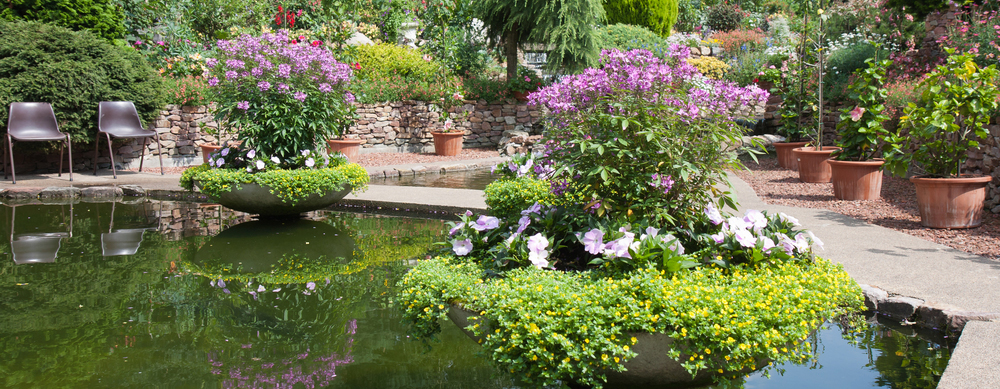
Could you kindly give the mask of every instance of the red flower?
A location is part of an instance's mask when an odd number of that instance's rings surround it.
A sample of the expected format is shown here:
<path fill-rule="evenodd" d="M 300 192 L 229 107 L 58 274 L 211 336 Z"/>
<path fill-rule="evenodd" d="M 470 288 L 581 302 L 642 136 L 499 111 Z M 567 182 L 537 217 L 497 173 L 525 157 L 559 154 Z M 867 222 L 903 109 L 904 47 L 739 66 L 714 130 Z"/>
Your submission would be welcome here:
<path fill-rule="evenodd" d="M 283 12 L 283 8 L 280 4 L 278 7 L 279 12 Z"/>
<path fill-rule="evenodd" d="M 282 22 L 282 15 L 279 11 L 279 13 L 275 15 L 275 21 L 276 25 L 280 26 Z"/>
<path fill-rule="evenodd" d="M 353 67 L 357 70 L 361 70 L 361 66 L 360 63 L 354 63 Z"/>
<path fill-rule="evenodd" d="M 311 42 L 311 44 L 314 48 L 315 47 L 319 46 L 322 42 L 318 40 L 315 40 Z"/>

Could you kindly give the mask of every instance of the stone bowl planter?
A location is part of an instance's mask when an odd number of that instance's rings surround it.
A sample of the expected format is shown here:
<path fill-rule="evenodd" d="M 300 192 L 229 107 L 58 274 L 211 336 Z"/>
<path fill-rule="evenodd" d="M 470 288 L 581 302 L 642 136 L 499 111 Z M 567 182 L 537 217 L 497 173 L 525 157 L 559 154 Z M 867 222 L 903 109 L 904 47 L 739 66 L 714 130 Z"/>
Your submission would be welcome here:
<path fill-rule="evenodd" d="M 299 200 L 294 204 L 287 203 L 277 196 L 271 193 L 269 188 L 254 184 L 242 183 L 239 187 L 211 199 L 226 207 L 238 211 L 259 215 L 263 217 L 289 217 L 298 215 L 305 212 L 321 209 L 329 206 L 344 198 L 352 189 L 346 182 L 339 191 L 331 191 L 321 195 L 313 194 Z M 201 189 L 200 183 L 195 181 L 195 186 Z"/>
<path fill-rule="evenodd" d="M 622 372 L 612 371 L 604 372 L 607 378 L 607 387 L 616 388 L 678 388 L 710 384 L 715 376 L 721 375 L 716 371 L 703 370 L 693 377 L 683 367 L 679 362 L 668 357 L 668 353 L 671 349 L 674 339 L 664 333 L 626 333 L 631 337 L 635 337 L 638 341 L 631 348 L 638 355 L 623 364 L 626 370 Z M 471 319 L 479 315 L 458 304 L 452 304 L 447 314 L 450 320 L 472 339 L 479 343 L 481 338 L 465 328 L 478 323 L 487 333 L 491 330 L 484 319 Z M 729 376 L 747 374 L 767 366 L 771 361 L 767 359 L 757 359 L 754 368 L 748 368 L 737 372 L 729 371 L 722 374 Z M 690 357 L 682 353 L 681 359 Z"/>

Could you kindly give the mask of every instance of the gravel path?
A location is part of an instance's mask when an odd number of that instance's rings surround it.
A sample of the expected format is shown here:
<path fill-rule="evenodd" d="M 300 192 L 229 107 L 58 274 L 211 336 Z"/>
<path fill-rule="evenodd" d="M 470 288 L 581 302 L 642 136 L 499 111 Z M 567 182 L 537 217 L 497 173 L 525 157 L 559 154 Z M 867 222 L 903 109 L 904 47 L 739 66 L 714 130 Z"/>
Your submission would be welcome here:
<path fill-rule="evenodd" d="M 813 184 L 800 182 L 797 172 L 779 168 L 776 158 L 760 158 L 760 163 L 746 162 L 747 170 L 735 174 L 748 183 L 766 203 L 800 207 L 826 209 L 877 225 L 895 230 L 970 253 L 981 255 L 1000 263 L 1000 216 L 984 211 L 982 227 L 970 229 L 932 229 L 921 226 L 913 184 L 906 179 L 884 176 L 881 199 L 869 201 L 846 201 L 834 199 L 832 184 Z"/>

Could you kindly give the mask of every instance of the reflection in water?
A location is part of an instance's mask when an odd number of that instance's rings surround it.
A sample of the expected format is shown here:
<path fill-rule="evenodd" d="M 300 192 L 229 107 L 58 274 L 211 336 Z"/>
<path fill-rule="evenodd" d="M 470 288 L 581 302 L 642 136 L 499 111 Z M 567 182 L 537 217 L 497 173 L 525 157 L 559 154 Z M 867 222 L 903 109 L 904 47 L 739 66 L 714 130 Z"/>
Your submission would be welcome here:
<path fill-rule="evenodd" d="M 19 264 L 5 239 L 0 257 L 0 386 L 13 388 L 88 387 L 361 388 L 514 388 L 518 381 L 477 355 L 479 346 L 454 326 L 444 323 L 438 342 L 410 342 L 395 301 L 395 284 L 408 269 L 410 260 L 423 258 L 446 229 L 442 221 L 319 211 L 286 225 L 253 221 L 247 215 L 208 204 L 139 201 L 129 204 L 97 204 L 0 206 L 6 236 L 24 233 L 63 233 L 56 262 Z M 947 362 L 948 350 L 883 327 L 845 341 L 836 326 L 815 341 L 824 347 L 819 359 L 822 369 L 787 367 L 787 374 L 767 380 L 752 377 L 745 382 L 746 387 L 843 387 L 847 376 L 861 376 L 849 387 L 930 387 Z M 102 235 L 122 229 L 141 229 L 140 240 L 126 248 L 134 254 L 105 256 L 109 248 Z"/>
<path fill-rule="evenodd" d="M 488 185 L 495 180 L 496 176 L 491 174 L 491 169 L 479 169 L 475 170 L 461 171 L 438 174 L 424 174 L 412 176 L 403 176 L 378 179 L 372 179 L 370 184 L 377 185 L 408 186 L 429 187 L 484 190 Z"/>
<path fill-rule="evenodd" d="M 10 249 L 14 262 L 18 264 L 41 263 L 51 263 L 55 261 L 62 244 L 63 239 L 72 237 L 73 216 L 73 204 L 46 205 L 31 204 L 22 206 L 22 217 L 19 224 L 17 216 L 17 207 L 9 207 L 7 214 L 10 222 Z M 56 212 L 60 217 L 53 217 Z"/>

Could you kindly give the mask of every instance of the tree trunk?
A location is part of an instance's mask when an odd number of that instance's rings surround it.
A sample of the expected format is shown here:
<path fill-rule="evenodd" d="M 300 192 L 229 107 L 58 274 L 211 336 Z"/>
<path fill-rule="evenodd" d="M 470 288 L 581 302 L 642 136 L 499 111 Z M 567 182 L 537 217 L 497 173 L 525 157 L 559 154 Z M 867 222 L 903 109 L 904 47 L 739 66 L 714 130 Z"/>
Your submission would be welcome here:
<path fill-rule="evenodd" d="M 507 78 L 508 82 L 514 79 L 517 75 L 517 69 L 518 61 L 517 52 L 519 36 L 518 25 L 516 22 L 506 33 L 504 37 L 505 51 L 507 64 L 506 68 L 507 72 Z"/>

